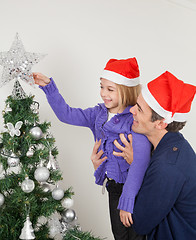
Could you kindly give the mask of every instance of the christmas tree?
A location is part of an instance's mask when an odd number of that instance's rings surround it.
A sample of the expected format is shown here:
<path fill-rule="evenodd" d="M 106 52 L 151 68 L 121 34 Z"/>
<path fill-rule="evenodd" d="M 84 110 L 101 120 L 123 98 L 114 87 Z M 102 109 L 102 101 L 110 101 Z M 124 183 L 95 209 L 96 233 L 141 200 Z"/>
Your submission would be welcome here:
<path fill-rule="evenodd" d="M 13 240 L 23 239 L 28 240 L 35 239 L 39 240 L 52 239 L 75 239 L 88 240 L 99 239 L 92 236 L 90 232 L 82 232 L 77 222 L 76 213 L 72 208 L 73 204 L 71 188 L 65 190 L 59 187 L 59 183 L 63 180 L 62 175 L 57 160 L 58 151 L 55 145 L 55 140 L 49 131 L 51 123 L 47 122 L 40 123 L 39 118 L 39 103 L 34 100 L 34 96 L 27 96 L 20 84 L 20 79 L 32 85 L 34 84 L 31 67 L 41 59 L 44 55 L 25 52 L 24 48 L 17 34 L 11 49 L 7 52 L 0 53 L 0 64 L 4 67 L 0 86 L 2 86 L 9 81 L 15 80 L 14 88 L 11 96 L 8 96 L 3 113 L 4 125 L 5 130 L 1 133 L 0 144 L 0 239 Z"/>

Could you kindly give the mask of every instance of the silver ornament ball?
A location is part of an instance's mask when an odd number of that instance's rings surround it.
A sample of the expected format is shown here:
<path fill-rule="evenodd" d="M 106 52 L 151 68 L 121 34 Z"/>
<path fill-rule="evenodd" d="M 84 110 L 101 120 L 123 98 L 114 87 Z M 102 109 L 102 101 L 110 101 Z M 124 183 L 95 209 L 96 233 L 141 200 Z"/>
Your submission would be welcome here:
<path fill-rule="evenodd" d="M 4 195 L 0 193 L 0 206 L 2 206 L 3 205 L 5 200 Z"/>
<path fill-rule="evenodd" d="M 64 222 L 70 223 L 71 222 L 75 219 L 76 215 L 74 210 L 72 209 L 66 209 L 68 210 L 64 210 L 61 215 Z"/>
<path fill-rule="evenodd" d="M 52 197 L 56 200 L 61 200 L 64 196 L 64 191 L 60 188 L 56 187 L 58 188 L 55 188 L 52 192 Z"/>
<path fill-rule="evenodd" d="M 45 167 L 39 167 L 35 170 L 34 175 L 35 179 L 40 182 L 46 182 L 48 179 L 50 175 L 50 174 L 49 170 Z"/>
<path fill-rule="evenodd" d="M 22 181 L 21 187 L 24 192 L 29 193 L 33 191 L 35 187 L 34 181 L 30 179 L 29 179 L 27 176 L 23 182 Z"/>
<path fill-rule="evenodd" d="M 35 139 L 38 140 L 42 138 L 43 137 L 43 133 L 41 129 L 42 128 L 40 128 L 36 126 L 37 127 L 33 127 L 30 131 L 31 136 Z"/>

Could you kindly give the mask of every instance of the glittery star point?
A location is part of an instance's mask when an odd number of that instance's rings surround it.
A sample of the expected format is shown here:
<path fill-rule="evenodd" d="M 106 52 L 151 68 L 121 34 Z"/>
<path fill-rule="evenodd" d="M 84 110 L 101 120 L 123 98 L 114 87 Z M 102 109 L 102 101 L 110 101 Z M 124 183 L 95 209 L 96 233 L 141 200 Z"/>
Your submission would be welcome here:
<path fill-rule="evenodd" d="M 46 54 L 32 53 L 26 52 L 22 43 L 22 42 L 19 37 L 18 33 L 17 33 L 10 49 L 8 52 L 0 52 L 0 63 L 3 67 L 3 71 L 2 76 L 0 82 L 0 87 L 1 87 L 10 81 L 14 79 L 16 80 L 20 80 L 20 79 L 33 86 L 34 86 L 34 82 L 32 73 L 31 69 L 33 65 L 39 62 L 45 55 Z"/>

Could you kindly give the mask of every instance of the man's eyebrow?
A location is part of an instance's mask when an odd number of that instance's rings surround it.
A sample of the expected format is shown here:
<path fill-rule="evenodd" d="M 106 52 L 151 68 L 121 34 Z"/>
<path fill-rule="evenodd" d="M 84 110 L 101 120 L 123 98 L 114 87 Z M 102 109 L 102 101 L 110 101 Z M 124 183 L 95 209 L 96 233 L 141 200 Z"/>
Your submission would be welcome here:
<path fill-rule="evenodd" d="M 136 104 L 141 111 L 143 111 L 140 105 L 136 102 Z"/>

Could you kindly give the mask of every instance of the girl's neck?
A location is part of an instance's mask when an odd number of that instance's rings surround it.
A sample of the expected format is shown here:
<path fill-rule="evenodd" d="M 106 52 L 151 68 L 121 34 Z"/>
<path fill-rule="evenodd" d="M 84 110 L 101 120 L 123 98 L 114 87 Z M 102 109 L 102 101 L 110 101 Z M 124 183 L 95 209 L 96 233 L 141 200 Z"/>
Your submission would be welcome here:
<path fill-rule="evenodd" d="M 127 108 L 124 106 L 120 106 L 122 107 L 118 107 L 120 108 L 116 110 L 110 109 L 108 109 L 109 112 L 115 114 L 121 113 Z"/>

